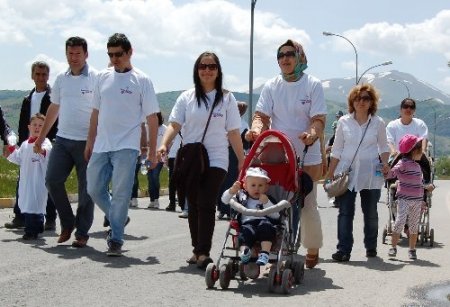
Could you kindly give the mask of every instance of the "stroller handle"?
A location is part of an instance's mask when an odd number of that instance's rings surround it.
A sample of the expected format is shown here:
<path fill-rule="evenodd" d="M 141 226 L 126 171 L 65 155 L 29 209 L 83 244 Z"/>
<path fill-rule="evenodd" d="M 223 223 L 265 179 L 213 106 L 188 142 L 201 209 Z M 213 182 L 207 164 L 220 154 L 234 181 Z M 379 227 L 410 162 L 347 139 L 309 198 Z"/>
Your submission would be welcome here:
<path fill-rule="evenodd" d="M 273 206 L 260 210 L 256 209 L 249 209 L 245 207 L 241 204 L 233 197 L 230 201 L 230 205 L 233 209 L 242 214 L 248 216 L 263 217 L 269 215 L 273 213 L 279 212 L 284 209 L 289 208 L 291 205 L 288 201 L 284 200 L 282 200 Z"/>

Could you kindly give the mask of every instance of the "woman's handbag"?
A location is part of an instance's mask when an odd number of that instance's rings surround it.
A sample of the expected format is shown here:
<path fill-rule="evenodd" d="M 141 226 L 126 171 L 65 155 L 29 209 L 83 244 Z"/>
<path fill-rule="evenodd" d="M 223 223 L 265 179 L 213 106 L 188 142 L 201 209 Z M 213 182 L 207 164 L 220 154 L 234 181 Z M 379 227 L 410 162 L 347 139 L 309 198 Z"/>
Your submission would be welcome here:
<path fill-rule="evenodd" d="M 178 151 L 175 159 L 174 168 L 171 179 L 174 183 L 175 187 L 184 195 L 191 196 L 195 195 L 200 185 L 201 180 L 206 171 L 209 167 L 209 158 L 207 150 L 203 143 L 210 121 L 214 106 L 213 105 L 209 114 L 208 120 L 204 130 L 201 142 L 189 143 L 183 145 Z"/>
<path fill-rule="evenodd" d="M 349 174 L 351 170 L 351 166 L 353 163 L 357 153 L 363 140 L 366 133 L 371 120 L 370 119 L 364 131 L 363 135 L 352 160 L 348 169 L 334 177 L 332 181 L 325 182 L 324 188 L 327 194 L 328 198 L 337 197 L 343 195 L 347 191 L 349 183 Z"/>

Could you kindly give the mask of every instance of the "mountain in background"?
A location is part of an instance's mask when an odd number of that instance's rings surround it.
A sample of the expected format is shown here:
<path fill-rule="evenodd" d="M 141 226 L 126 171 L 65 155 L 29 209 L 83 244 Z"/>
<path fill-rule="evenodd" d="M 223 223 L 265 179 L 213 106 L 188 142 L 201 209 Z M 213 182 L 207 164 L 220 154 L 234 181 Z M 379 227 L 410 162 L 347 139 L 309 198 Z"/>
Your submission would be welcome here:
<path fill-rule="evenodd" d="M 406 84 L 410 92 L 410 97 L 414 98 L 417 102 L 416 116 L 424 120 L 429 129 L 429 140 L 437 143 L 437 155 L 448 155 L 450 151 L 450 95 L 443 92 L 409 74 L 393 70 L 394 71 L 372 74 L 365 74 L 361 81 L 373 84 L 379 90 L 381 99 L 378 113 L 387 123 L 399 116 L 399 107 L 401 100 L 408 96 L 406 87 L 402 83 Z M 331 124 L 335 119 L 336 112 L 340 110 L 347 112 L 347 94 L 354 85 L 354 78 L 336 78 L 322 81 L 328 110 L 326 132 L 327 137 L 331 135 Z M 12 90 L 0 90 L 0 104 L 10 125 L 17 131 L 21 102 L 28 91 Z M 166 120 L 177 98 L 182 90 L 161 93 L 157 95 L 161 110 Z M 249 98 L 248 93 L 232 92 L 237 100 L 248 102 Z M 262 86 L 254 89 L 253 100 L 253 112 L 260 93 Z M 243 116 L 248 120 L 248 113 Z M 400 80 L 402 81 L 394 81 L 390 79 Z"/>

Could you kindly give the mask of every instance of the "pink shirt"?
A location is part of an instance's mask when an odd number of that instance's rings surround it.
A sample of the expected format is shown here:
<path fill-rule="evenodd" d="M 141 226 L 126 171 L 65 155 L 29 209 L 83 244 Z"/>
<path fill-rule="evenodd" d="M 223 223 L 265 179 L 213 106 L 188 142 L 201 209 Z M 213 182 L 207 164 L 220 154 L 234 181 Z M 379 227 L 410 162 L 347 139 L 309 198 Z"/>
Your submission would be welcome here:
<path fill-rule="evenodd" d="M 422 173 L 419 163 L 407 158 L 403 158 L 389 171 L 387 178 L 393 178 L 397 177 L 399 183 L 396 194 L 398 198 L 409 200 L 422 200 L 424 192 L 423 179 Z"/>

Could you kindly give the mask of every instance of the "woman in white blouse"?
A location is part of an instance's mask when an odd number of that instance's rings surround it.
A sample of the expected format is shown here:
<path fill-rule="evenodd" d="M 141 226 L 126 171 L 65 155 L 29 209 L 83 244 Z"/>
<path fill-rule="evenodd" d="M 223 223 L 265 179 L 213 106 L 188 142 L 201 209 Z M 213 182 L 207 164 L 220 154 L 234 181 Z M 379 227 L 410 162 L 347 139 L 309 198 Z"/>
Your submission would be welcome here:
<path fill-rule="evenodd" d="M 351 167 L 348 190 L 336 199 L 339 203 L 337 252 L 332 255 L 333 260 L 340 262 L 349 261 L 353 244 L 353 223 L 355 208 L 356 194 L 360 193 L 362 211 L 364 216 L 364 242 L 367 257 L 376 257 L 377 253 L 378 218 L 377 205 L 381 194 L 381 190 L 384 180 L 383 175 L 389 171 L 388 161 L 389 155 L 389 148 L 387 142 L 385 122 L 376 114 L 379 96 L 375 88 L 371 84 L 356 85 L 350 92 L 348 98 L 348 114 L 343 116 L 339 119 L 331 155 L 330 165 L 327 179 L 331 179 L 335 176 Z"/>

